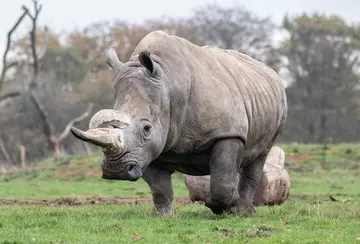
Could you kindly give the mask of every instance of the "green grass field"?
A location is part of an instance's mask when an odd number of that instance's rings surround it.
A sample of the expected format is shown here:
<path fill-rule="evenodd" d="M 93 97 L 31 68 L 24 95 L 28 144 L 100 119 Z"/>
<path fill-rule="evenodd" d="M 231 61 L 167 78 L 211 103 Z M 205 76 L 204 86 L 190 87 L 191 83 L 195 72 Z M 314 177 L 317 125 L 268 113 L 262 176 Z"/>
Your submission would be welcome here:
<path fill-rule="evenodd" d="M 289 172 L 291 183 L 290 197 L 283 205 L 258 207 L 254 216 L 244 218 L 233 216 L 217 216 L 201 204 L 188 204 L 177 202 L 175 206 L 175 215 L 171 217 L 161 217 L 148 214 L 153 204 L 147 203 L 138 205 L 116 204 L 93 204 L 77 206 L 58 205 L 4 204 L 0 205 L 0 243 L 126 243 L 130 242 L 147 243 L 360 243 L 360 145 L 351 144 L 331 145 L 325 150 L 321 145 L 292 145 L 280 145 L 286 152 L 286 167 Z M 100 162 L 102 157 L 99 153 L 85 157 L 76 157 L 64 156 L 56 162 L 50 159 L 40 163 L 35 167 L 11 172 L 0 176 L 0 199 L 36 200 L 67 199 L 70 203 L 74 199 L 115 197 L 146 198 L 151 197 L 150 189 L 142 179 L 136 182 L 108 181 L 101 179 Z M 187 197 L 188 193 L 181 174 L 174 174 L 173 181 L 175 197 Z M 338 201 L 332 201 L 329 196 L 334 198 Z"/>

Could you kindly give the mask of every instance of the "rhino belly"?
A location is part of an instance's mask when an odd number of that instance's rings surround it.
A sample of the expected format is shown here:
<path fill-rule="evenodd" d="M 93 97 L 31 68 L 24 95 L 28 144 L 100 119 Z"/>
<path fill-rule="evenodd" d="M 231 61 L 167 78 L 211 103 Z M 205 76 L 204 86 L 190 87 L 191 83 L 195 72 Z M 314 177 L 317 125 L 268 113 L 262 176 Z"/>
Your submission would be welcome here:
<path fill-rule="evenodd" d="M 183 153 L 181 154 L 170 152 L 160 155 L 158 159 L 156 160 L 156 164 L 161 167 L 171 169 L 185 174 L 192 175 L 200 176 L 205 175 L 209 175 L 210 173 L 209 161 L 210 155 L 209 151 L 198 153 Z"/>
<path fill-rule="evenodd" d="M 210 171 L 209 167 L 197 167 L 193 165 L 183 165 L 179 167 L 175 170 L 181 173 L 189 175 L 198 176 L 210 175 Z"/>

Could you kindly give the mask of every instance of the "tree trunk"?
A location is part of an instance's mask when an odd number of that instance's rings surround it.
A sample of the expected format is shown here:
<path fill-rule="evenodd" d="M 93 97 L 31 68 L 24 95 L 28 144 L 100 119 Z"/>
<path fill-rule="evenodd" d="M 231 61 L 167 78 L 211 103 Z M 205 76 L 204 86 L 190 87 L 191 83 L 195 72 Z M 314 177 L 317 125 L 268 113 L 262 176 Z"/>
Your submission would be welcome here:
<path fill-rule="evenodd" d="M 11 165 L 12 163 L 12 161 L 9 154 L 7 149 L 6 149 L 5 145 L 0 137 L 0 149 L 2 152 L 6 160 L 8 165 Z"/>
<path fill-rule="evenodd" d="M 57 140 L 54 144 L 53 154 L 54 154 L 55 159 L 58 159 L 61 153 L 60 142 L 58 141 Z"/>
<path fill-rule="evenodd" d="M 26 167 L 26 147 L 22 145 L 17 145 L 18 148 L 20 152 L 20 157 L 21 167 L 24 168 Z"/>
<path fill-rule="evenodd" d="M 322 112 L 322 113 L 320 117 L 320 122 L 319 135 L 318 142 L 324 144 L 326 140 L 326 136 L 327 124 L 328 119 L 325 113 L 326 112 Z"/>

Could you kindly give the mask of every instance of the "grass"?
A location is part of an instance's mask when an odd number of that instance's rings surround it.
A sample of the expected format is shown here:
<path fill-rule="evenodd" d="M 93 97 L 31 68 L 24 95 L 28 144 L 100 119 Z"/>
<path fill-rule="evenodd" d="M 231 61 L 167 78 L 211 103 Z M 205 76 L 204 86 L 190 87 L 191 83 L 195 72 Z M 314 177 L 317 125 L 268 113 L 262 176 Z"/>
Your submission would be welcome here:
<path fill-rule="evenodd" d="M 9 198 L 26 199 L 36 199 L 75 196 L 85 196 L 98 195 L 112 197 L 151 197 L 151 192 L 144 180 L 140 179 L 136 182 L 116 181 L 109 181 L 101 179 L 100 163 L 102 158 L 101 154 L 93 154 L 85 157 L 71 157 L 67 156 L 60 158 L 56 163 L 52 160 L 48 160 L 41 162 L 38 166 L 29 168 L 25 170 L 14 171 L 0 177 L 0 198 L 5 199 Z M 173 179 L 176 185 L 174 190 L 174 194 L 180 196 L 186 196 L 188 193 L 187 189 L 182 181 L 182 174 L 174 174 Z"/>
<path fill-rule="evenodd" d="M 148 214 L 153 204 L 131 205 L 96 205 L 69 207 L 63 206 L 0 205 L 0 243 L 127 243 L 131 242 L 146 243 L 360 243 L 360 167 L 358 163 L 360 159 L 360 145 L 352 144 L 330 145 L 325 151 L 322 145 L 279 145 L 286 151 L 286 164 L 291 180 L 291 196 L 283 205 L 270 207 L 259 207 L 253 216 L 245 218 L 234 216 L 217 216 L 201 204 L 176 204 L 174 217 L 161 217 Z M 99 195 L 109 197 L 151 197 L 150 190 L 144 181 L 131 182 L 107 181 L 100 179 L 100 153 L 84 157 L 63 157 L 56 162 L 50 159 L 40 163 L 36 167 L 10 172 L 0 177 L 0 199 L 34 199 Z M 188 193 L 181 174 L 174 174 L 173 181 L 175 196 L 187 196 Z M 338 201 L 330 201 L 330 194 Z"/>
<path fill-rule="evenodd" d="M 233 216 L 222 217 L 213 215 L 203 206 L 198 204 L 178 206 L 175 217 L 169 218 L 151 216 L 146 213 L 150 205 L 133 206 L 129 205 L 115 206 L 67 207 L 38 207 L 6 206 L 1 208 L 2 214 L 0 220 L 0 235 L 3 240 L 32 243 L 127 243 L 135 241 L 142 243 L 291 243 L 354 243 L 360 234 L 359 226 L 360 216 L 359 201 L 344 203 L 333 203 L 326 200 L 321 204 L 314 204 L 301 200 L 290 199 L 285 205 L 272 207 L 260 207 L 255 215 L 249 218 L 240 218 Z"/>

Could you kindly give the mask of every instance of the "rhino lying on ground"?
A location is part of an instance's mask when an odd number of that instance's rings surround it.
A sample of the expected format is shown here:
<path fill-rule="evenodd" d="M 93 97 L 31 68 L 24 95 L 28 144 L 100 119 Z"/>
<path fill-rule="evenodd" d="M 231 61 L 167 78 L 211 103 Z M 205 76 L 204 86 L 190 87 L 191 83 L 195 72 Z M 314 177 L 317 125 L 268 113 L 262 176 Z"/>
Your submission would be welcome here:
<path fill-rule="evenodd" d="M 281 148 L 274 146 L 270 151 L 266 159 L 261 179 L 258 185 L 253 198 L 253 202 L 254 206 L 265 205 L 283 204 L 288 198 L 290 189 L 290 181 L 288 173 L 284 166 L 285 158 L 285 153 Z M 206 198 L 210 191 L 210 175 L 202 176 L 194 176 L 184 174 L 184 182 L 189 191 L 189 197 L 192 202 L 198 201 L 201 202 L 205 202 Z M 241 171 L 238 175 L 239 180 L 241 176 Z"/>
<path fill-rule="evenodd" d="M 162 31 L 153 31 L 143 38 L 133 52 L 129 61 L 125 63 L 120 62 L 112 45 L 104 51 L 105 62 L 115 70 L 115 102 L 113 108 L 100 110 L 93 116 L 89 124 L 89 130 L 85 131 L 72 127 L 71 131 L 76 138 L 101 147 L 104 155 L 102 166 L 102 178 L 112 180 L 127 180 L 134 181 L 142 177 L 148 184 L 152 192 L 155 212 L 166 214 L 172 214 L 173 189 L 170 176 L 176 171 L 191 175 L 211 175 L 210 192 L 205 204 L 216 214 L 227 212 L 251 214 L 254 210 L 252 199 L 260 179 L 266 157 L 282 129 L 287 118 L 287 103 L 284 85 L 279 77 L 272 69 L 244 54 L 233 50 L 224 50 L 210 46 L 199 47 L 180 37 L 169 35 Z M 237 174 L 242 168 L 243 174 L 237 191 L 236 182 Z"/>

